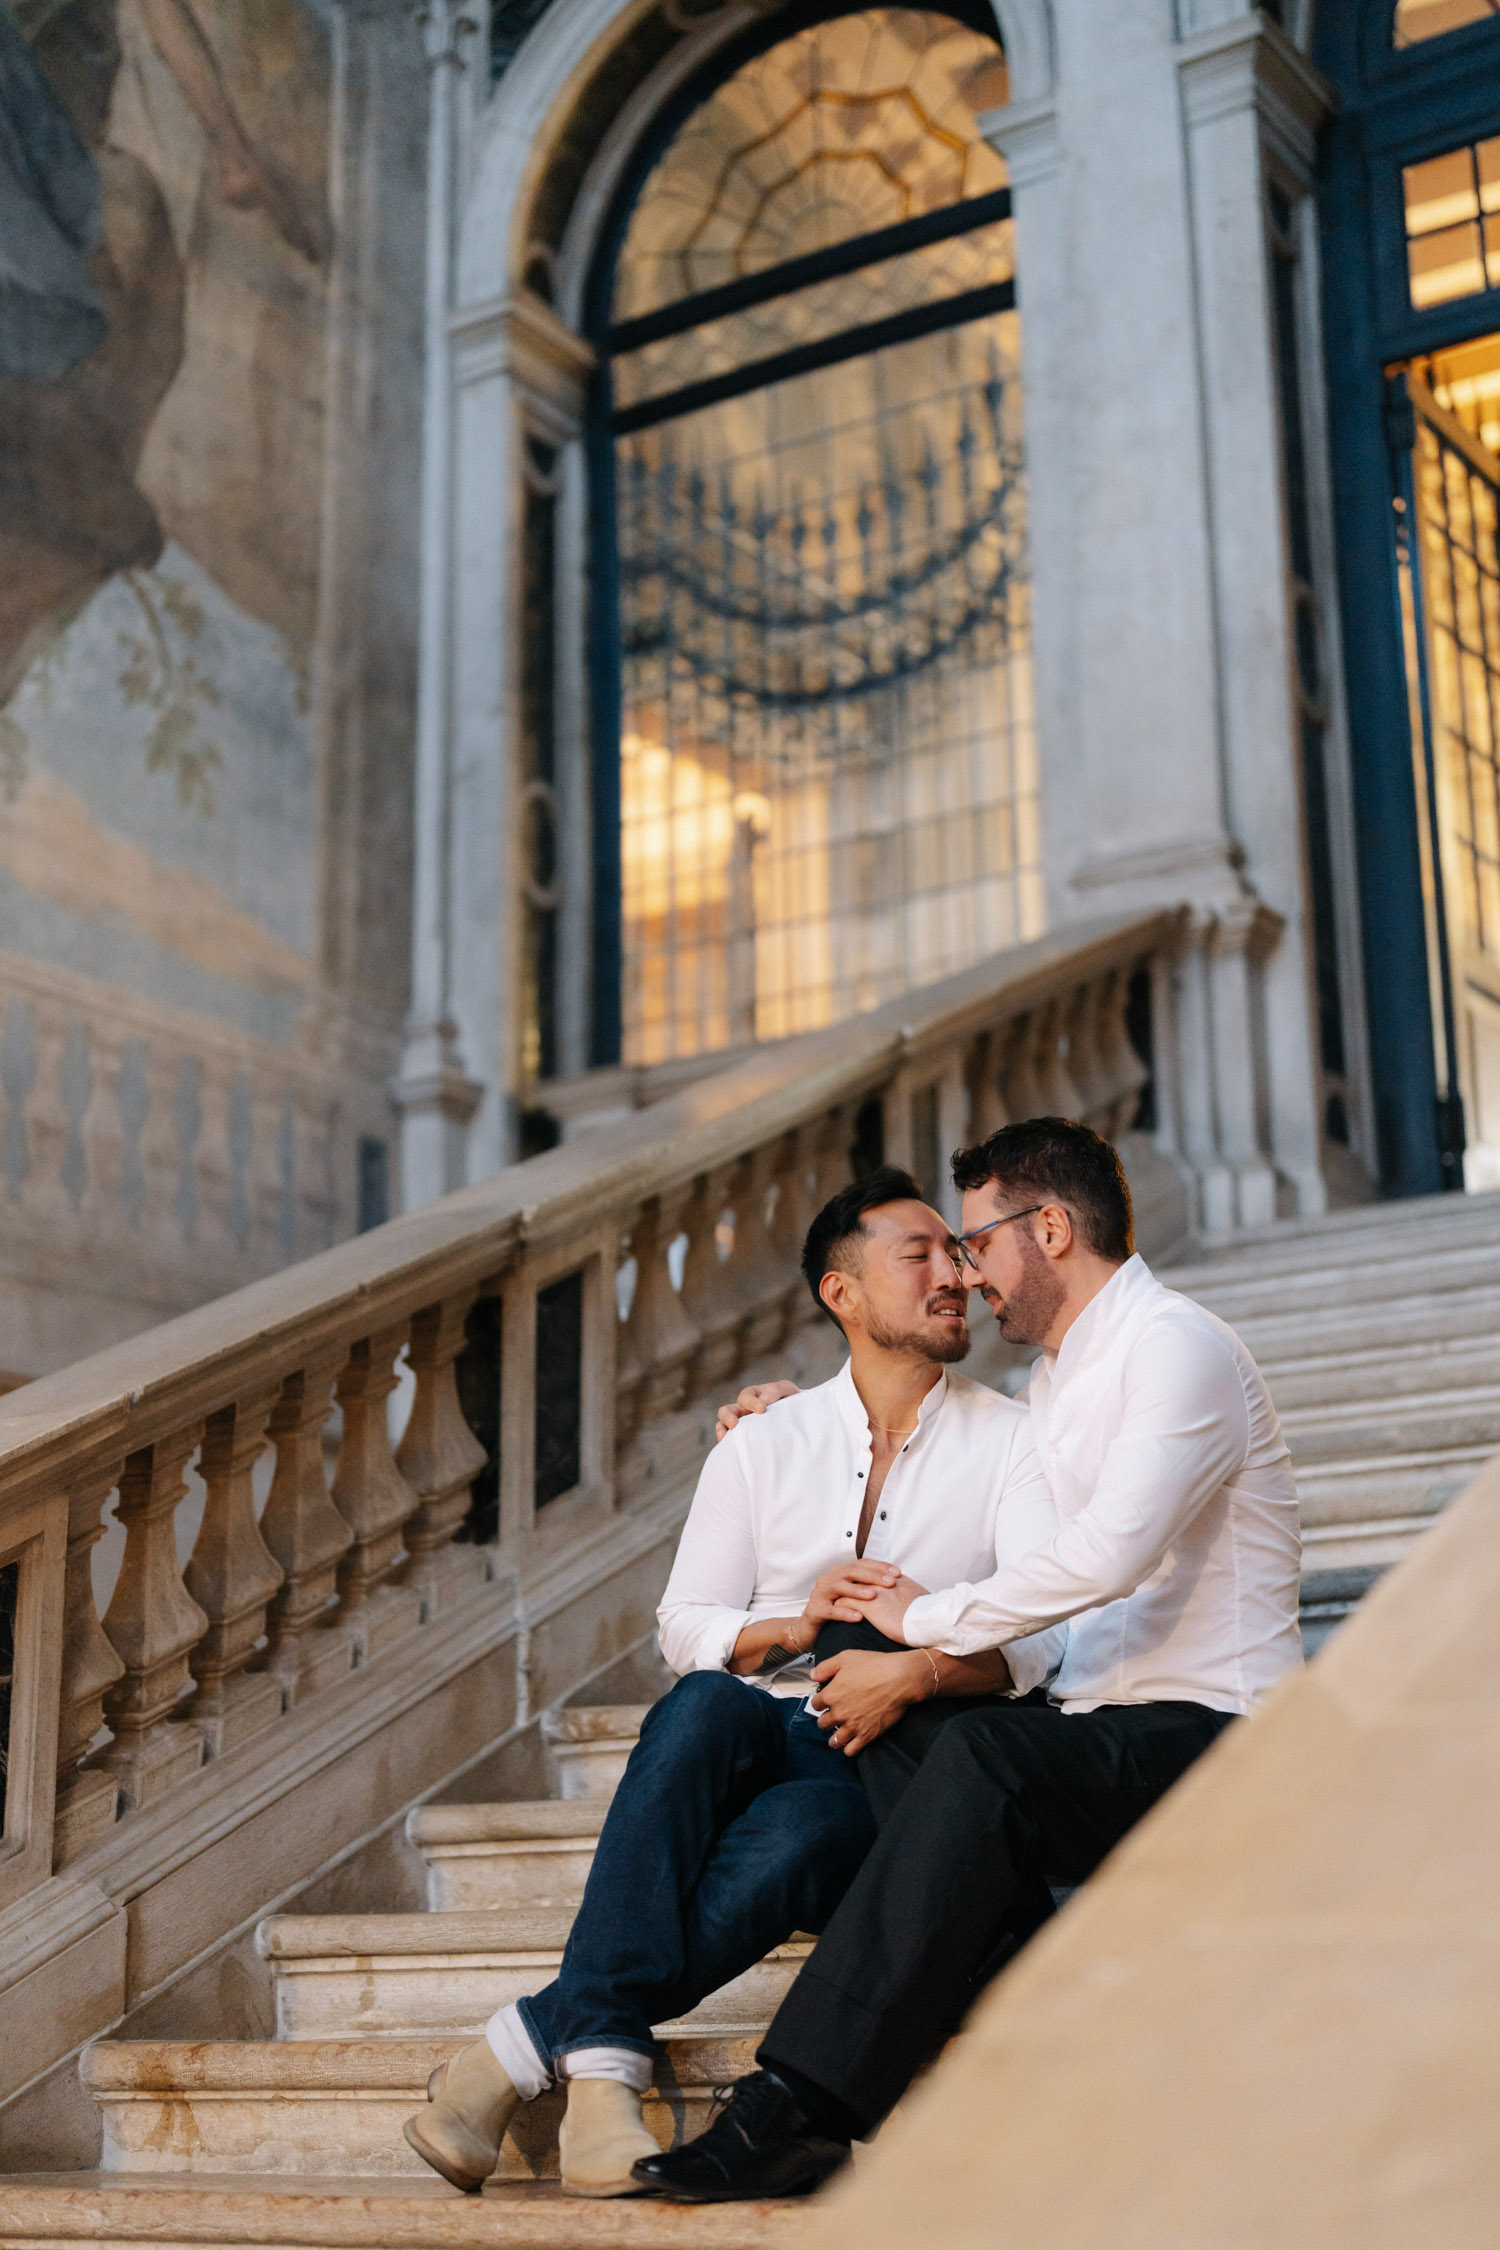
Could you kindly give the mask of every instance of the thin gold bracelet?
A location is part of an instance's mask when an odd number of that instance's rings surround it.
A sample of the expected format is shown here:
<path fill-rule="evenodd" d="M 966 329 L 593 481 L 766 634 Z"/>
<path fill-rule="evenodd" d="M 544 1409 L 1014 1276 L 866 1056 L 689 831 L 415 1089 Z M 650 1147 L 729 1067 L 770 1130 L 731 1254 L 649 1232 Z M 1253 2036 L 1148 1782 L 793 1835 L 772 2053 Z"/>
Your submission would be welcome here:
<path fill-rule="evenodd" d="M 934 1679 L 933 1698 L 937 1697 L 940 1693 L 941 1685 L 941 1676 L 934 1657 L 929 1649 L 924 1647 L 922 1652 L 927 1658 L 932 1670 Z"/>

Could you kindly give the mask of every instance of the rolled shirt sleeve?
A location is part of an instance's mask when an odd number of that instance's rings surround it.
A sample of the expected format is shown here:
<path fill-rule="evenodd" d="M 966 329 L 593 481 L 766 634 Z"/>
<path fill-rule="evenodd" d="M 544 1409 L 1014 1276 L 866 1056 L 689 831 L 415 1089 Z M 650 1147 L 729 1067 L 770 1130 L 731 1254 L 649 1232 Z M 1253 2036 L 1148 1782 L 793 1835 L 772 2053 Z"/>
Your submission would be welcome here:
<path fill-rule="evenodd" d="M 742 1447 L 732 1432 L 706 1459 L 657 1616 L 660 1650 L 669 1668 L 681 1677 L 694 1670 L 725 1670 L 740 1632 L 749 1621 L 757 1574 L 757 1559 Z"/>
<path fill-rule="evenodd" d="M 977 1585 L 960 1585 L 920 1598 L 906 1612 L 903 1630 L 909 1645 L 934 1647 L 960 1657 L 1036 1635 L 1076 1615 L 1128 1596 L 1150 1577 L 1183 1527 L 1245 1461 L 1249 1440 L 1249 1412 L 1234 1355 L 1221 1338 L 1205 1330 L 1165 1321 L 1143 1332 L 1128 1356 L 1118 1433 L 1109 1446 L 1089 1504 L 1042 1543 L 999 1562 L 994 1576 Z"/>

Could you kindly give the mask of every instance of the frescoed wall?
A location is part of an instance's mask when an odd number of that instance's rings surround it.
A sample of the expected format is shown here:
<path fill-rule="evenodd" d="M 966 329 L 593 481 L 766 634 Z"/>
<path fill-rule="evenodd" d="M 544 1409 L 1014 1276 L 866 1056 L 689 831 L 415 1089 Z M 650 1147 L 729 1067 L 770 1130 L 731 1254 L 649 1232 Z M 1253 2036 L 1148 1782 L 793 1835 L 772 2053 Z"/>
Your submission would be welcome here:
<path fill-rule="evenodd" d="M 370 563 L 350 556 L 329 497 L 379 413 L 419 381 L 412 354 L 397 350 L 359 393 L 348 367 L 390 312 L 358 292 L 421 203 L 420 141 L 402 115 L 383 204 L 343 193 L 420 82 L 420 64 L 372 91 L 371 61 L 313 0 L 0 0 L 0 976 L 0 1239 L 8 1265 L 50 1198 L 118 1239 L 120 1312 L 83 1316 L 113 1333 L 313 1248 L 380 1214 L 389 1041 L 403 1004 L 397 943 L 370 984 L 356 935 L 329 931 L 353 899 L 378 889 L 385 922 L 405 916 L 404 855 L 377 852 L 393 795 L 407 813 L 405 692 L 399 653 L 411 603 L 385 587 L 375 739 L 357 678 Z M 0 1310 L 0 1368 L 26 1374 L 79 1348 L 36 1330 L 36 1308 L 9 1336 Z M 159 1196 L 128 1190 L 130 1148 L 163 1142 Z M 123 1007 L 135 1039 L 106 1055 Z M 181 1095 L 187 1081 L 219 1087 L 215 1103 Z M 373 793 L 388 809 L 372 830 L 360 807 Z M 359 145 L 330 147 L 334 114 Z M 46 1025 L 61 1041 L 49 1084 Z"/>

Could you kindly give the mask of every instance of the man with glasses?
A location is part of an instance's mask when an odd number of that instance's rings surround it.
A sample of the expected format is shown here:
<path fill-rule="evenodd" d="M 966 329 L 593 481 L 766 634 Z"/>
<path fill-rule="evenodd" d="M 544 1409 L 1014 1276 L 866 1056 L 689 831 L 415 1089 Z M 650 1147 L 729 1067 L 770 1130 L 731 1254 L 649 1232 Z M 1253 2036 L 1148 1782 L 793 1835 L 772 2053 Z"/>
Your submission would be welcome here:
<path fill-rule="evenodd" d="M 658 1616 L 662 1653 L 679 1680 L 649 1711 L 609 1811 L 558 1975 L 540 1989 L 495 2011 L 484 2032 L 433 2073 L 427 2106 L 404 2126 L 411 2148 L 457 2188 L 479 2191 L 518 2108 L 562 2080 L 569 2090 L 559 2147 L 563 2192 L 598 2199 L 640 2193 L 630 2167 L 656 2146 L 641 2109 L 655 2066 L 654 2027 L 681 2017 L 799 1930 L 822 1930 L 876 1834 L 852 1753 L 914 1703 L 975 1707 L 1045 1677 L 1057 1655 L 1048 1636 L 970 1661 L 902 1643 L 885 1655 L 832 1656 L 814 1672 L 814 1649 L 844 1595 L 897 1590 L 905 1569 L 934 1579 L 983 1574 L 1050 1537 L 1056 1519 L 1022 1407 L 957 1372 L 969 1348 L 966 1295 L 954 1266 L 952 1232 L 907 1173 L 886 1168 L 834 1195 L 807 1231 L 802 1270 L 816 1305 L 843 1333 L 849 1357 L 836 1377 L 740 1432 L 705 1463 Z M 859 1725 L 821 1727 L 811 1709 L 817 1677 L 849 1663 L 868 1707 Z"/>
<path fill-rule="evenodd" d="M 1236 1715 L 1250 1711 L 1301 1658 L 1297 1619 L 1300 1555 L 1297 1501 L 1288 1452 L 1263 1380 L 1243 1344 L 1221 1320 L 1156 1281 L 1133 1249 L 1130 1197 L 1116 1151 L 1084 1125 L 1043 1118 L 1008 1127 L 953 1160 L 965 1228 L 955 1247 L 1010 1343 L 1041 1348 L 1029 1391 L 1033 1433 L 1058 1518 L 1056 1533 L 978 1582 L 931 1591 L 908 1576 L 839 1601 L 837 1617 L 860 1618 L 892 1644 L 968 1657 L 1065 1623 L 1061 1661 L 1045 1685 L 1015 1701 L 965 1709 L 938 1726 L 916 1711 L 860 1753 L 882 1832 L 759 2048 L 760 2070 L 740 2082 L 705 2136 L 635 2167 L 641 2185 L 682 2201 L 713 2201 L 811 2191 L 873 2130 L 968 2011 L 979 1991 L 1054 1910 L 1050 1885 L 1080 1882 Z M 846 1667 L 821 1690 L 826 1727 L 872 1731 L 860 1674 Z"/>

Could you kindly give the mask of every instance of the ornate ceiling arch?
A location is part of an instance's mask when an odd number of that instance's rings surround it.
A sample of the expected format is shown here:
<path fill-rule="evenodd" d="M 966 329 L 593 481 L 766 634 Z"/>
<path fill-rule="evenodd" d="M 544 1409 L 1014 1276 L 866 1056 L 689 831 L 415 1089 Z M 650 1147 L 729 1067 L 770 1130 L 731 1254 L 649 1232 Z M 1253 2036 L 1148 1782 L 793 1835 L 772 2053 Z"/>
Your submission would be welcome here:
<path fill-rule="evenodd" d="M 473 307 L 512 295 L 537 238 L 552 250 L 585 248 L 576 238 L 604 218 L 608 176 L 618 177 L 660 108 L 721 48 L 742 37 L 774 10 L 739 0 L 707 13 L 684 0 L 543 0 L 519 0 L 501 19 L 495 58 L 501 74 L 481 116 L 478 145 L 462 206 L 456 259 L 457 303 Z M 1054 88 L 1052 0 L 992 0 L 1009 68 L 1011 101 L 1018 106 L 1043 103 Z"/>

